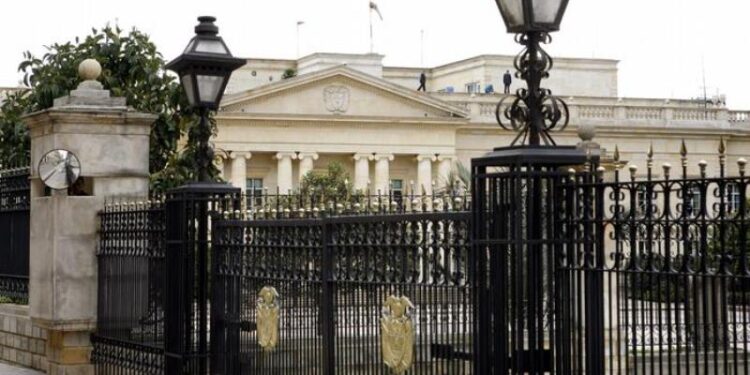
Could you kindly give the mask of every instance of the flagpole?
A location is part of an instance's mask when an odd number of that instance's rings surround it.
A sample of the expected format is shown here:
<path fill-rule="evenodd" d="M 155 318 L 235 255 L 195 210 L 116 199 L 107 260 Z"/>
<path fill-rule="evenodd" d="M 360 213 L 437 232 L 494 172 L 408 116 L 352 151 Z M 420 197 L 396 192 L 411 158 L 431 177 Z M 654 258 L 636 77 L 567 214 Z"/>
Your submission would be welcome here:
<path fill-rule="evenodd" d="M 424 29 L 421 30 L 420 47 L 420 64 L 423 68 L 424 66 Z"/>
<path fill-rule="evenodd" d="M 372 6 L 368 4 L 369 12 L 369 17 L 370 37 L 370 53 L 372 54 L 374 51 L 373 30 L 373 22 L 372 17 L 373 11 Z"/>
<path fill-rule="evenodd" d="M 298 60 L 300 56 L 300 24 L 301 23 L 297 22 L 296 31 L 296 56 Z"/>
<path fill-rule="evenodd" d="M 296 38 L 297 36 L 296 45 L 297 59 L 301 58 L 300 57 L 300 30 L 301 26 L 305 24 L 305 22 L 303 21 L 297 21 L 296 34 L 297 32 Z"/>

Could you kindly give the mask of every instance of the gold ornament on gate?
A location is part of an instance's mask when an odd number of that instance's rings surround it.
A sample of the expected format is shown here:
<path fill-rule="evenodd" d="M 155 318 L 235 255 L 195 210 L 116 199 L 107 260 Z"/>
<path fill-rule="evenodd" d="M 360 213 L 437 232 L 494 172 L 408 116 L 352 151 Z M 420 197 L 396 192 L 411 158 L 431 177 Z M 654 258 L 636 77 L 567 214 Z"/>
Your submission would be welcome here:
<path fill-rule="evenodd" d="M 276 348 L 279 342 L 279 319 L 280 311 L 277 299 L 279 295 L 276 289 L 267 285 L 258 293 L 258 297 L 256 308 L 257 332 L 258 344 L 267 352 L 271 351 Z"/>
<path fill-rule="evenodd" d="M 414 328 L 411 317 L 409 313 L 414 307 L 409 299 L 405 296 L 399 297 L 392 295 L 385 301 L 381 323 L 381 330 L 382 350 L 384 363 L 391 369 L 394 374 L 399 375 L 405 373 L 412 365 L 414 361 L 414 345 L 415 337 Z"/>

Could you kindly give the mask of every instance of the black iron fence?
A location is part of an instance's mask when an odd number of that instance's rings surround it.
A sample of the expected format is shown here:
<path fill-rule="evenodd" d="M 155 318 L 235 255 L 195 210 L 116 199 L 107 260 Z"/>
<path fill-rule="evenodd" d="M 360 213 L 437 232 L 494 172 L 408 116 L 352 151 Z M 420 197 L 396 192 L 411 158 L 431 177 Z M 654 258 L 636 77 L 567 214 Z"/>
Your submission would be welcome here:
<path fill-rule="evenodd" d="M 426 213 L 275 220 L 245 220 L 231 219 L 215 221 L 213 229 L 214 256 L 212 318 L 214 322 L 212 334 L 215 374 L 378 374 L 402 369 L 411 374 L 471 374 L 472 319 L 471 282 L 469 278 L 469 212 Z"/>
<path fill-rule="evenodd" d="M 594 362 L 600 365 L 601 373 L 656 373 L 737 374 L 749 372 L 750 346 L 750 267 L 748 257 L 748 232 L 750 228 L 748 178 L 745 174 L 745 159 L 738 160 L 738 177 L 725 177 L 726 157 L 720 150 L 717 178 L 708 177 L 706 161 L 690 166 L 685 153 L 677 174 L 667 162 L 655 170 L 650 154 L 645 169 L 641 174 L 636 166 L 629 166 L 625 177 L 621 171 L 624 165 L 616 161 L 613 175 L 600 172 L 571 174 L 562 191 L 569 208 L 563 219 L 566 251 L 561 254 L 559 276 L 561 301 L 567 308 L 563 310 L 560 321 L 566 329 L 565 342 L 570 368 L 580 372 L 589 370 Z M 698 171 L 693 178 L 687 172 L 693 168 Z M 591 352 L 590 347 L 602 348 Z"/>
<path fill-rule="evenodd" d="M 164 205 L 160 200 L 123 200 L 107 203 L 100 215 L 101 224 L 98 254 L 98 305 L 97 332 L 92 337 L 94 348 L 92 360 L 96 365 L 97 373 L 110 375 L 125 374 L 164 374 L 164 314 L 166 229 Z"/>
<path fill-rule="evenodd" d="M 24 302 L 28 300 L 29 258 L 30 223 L 30 200 L 29 167 L 0 170 L 0 296 L 15 302 Z"/>
<path fill-rule="evenodd" d="M 717 178 L 707 177 L 707 162 L 700 161 L 693 177 L 685 155 L 679 179 L 670 165 L 664 163 L 656 179 L 651 155 L 642 173 L 615 161 L 613 173 L 597 166 L 598 159 L 571 148 L 536 150 L 504 149 L 474 163 L 474 197 L 420 197 L 399 205 L 381 198 L 318 202 L 299 196 L 264 196 L 263 205 L 244 207 L 236 188 L 194 185 L 172 191 L 166 202 L 108 204 L 103 213 L 99 259 L 99 330 L 94 338 L 98 374 L 341 374 L 674 373 L 750 373 L 750 283 L 748 185 L 744 159 L 737 162 L 738 177 L 726 177 L 726 154 L 720 152 Z"/>

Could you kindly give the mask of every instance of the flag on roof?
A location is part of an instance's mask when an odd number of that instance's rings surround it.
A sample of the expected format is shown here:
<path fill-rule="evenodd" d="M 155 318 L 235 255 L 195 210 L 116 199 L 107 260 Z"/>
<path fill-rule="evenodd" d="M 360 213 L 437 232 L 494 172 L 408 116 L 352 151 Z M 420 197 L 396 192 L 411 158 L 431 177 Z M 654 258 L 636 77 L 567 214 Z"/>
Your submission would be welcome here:
<path fill-rule="evenodd" d="M 383 18 L 383 17 L 376 3 L 372 1 L 371 0 L 369 4 L 371 12 L 372 11 L 375 11 L 378 15 L 382 22 Z"/>

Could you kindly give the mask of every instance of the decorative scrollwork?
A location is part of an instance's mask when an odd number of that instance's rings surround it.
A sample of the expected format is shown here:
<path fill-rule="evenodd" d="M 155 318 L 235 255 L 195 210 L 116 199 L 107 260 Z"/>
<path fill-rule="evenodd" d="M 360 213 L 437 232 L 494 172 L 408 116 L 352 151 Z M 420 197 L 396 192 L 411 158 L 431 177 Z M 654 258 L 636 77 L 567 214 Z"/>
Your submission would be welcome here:
<path fill-rule="evenodd" d="M 497 105 L 495 113 L 496 119 L 499 125 L 506 130 L 516 131 L 518 134 L 510 145 L 514 147 L 520 140 L 520 144 L 538 145 L 540 141 L 547 145 L 557 145 L 549 133 L 555 130 L 560 131 L 566 128 L 569 122 L 569 108 L 563 100 L 552 95 L 551 90 L 540 87 L 541 80 L 549 77 L 549 72 L 553 66 L 553 59 L 539 44 L 549 44 L 552 40 L 550 34 L 533 32 L 516 36 L 516 42 L 526 47 L 515 58 L 516 77 L 527 81 L 527 88 L 518 89 L 514 97 L 505 97 Z"/>

